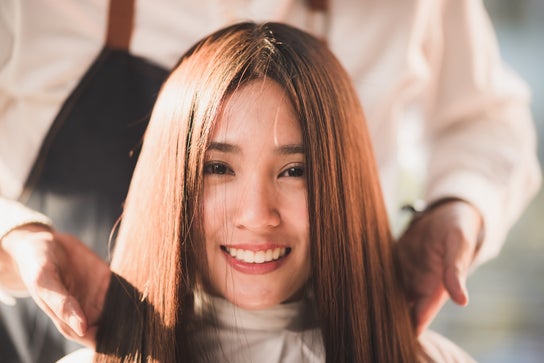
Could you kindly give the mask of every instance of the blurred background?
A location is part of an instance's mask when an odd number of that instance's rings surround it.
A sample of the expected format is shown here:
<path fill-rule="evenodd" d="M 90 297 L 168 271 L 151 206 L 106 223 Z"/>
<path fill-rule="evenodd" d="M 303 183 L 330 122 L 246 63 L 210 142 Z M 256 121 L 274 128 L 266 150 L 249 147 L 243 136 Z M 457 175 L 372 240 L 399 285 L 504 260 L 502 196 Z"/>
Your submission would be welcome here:
<path fill-rule="evenodd" d="M 529 363 L 544 362 L 544 188 L 539 193 L 510 233 L 499 257 L 481 266 L 468 282 L 470 305 L 464 308 L 448 303 L 430 328 L 442 333 L 466 350 L 480 363 Z M 528 83 L 532 90 L 532 109 L 539 137 L 539 163 L 544 166 L 544 0 L 486 0 L 485 3 L 496 31 L 503 60 Z"/>

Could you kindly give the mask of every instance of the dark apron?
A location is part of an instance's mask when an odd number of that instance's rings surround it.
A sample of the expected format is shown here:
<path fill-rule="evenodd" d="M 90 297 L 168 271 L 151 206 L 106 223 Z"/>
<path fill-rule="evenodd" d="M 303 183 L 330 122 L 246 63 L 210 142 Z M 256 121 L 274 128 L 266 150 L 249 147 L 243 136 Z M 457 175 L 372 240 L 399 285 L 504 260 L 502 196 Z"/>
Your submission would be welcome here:
<path fill-rule="evenodd" d="M 75 235 L 105 259 L 111 249 L 108 243 L 110 234 L 121 212 L 136 161 L 137 155 L 153 104 L 167 71 L 140 58 L 132 56 L 127 51 L 132 27 L 133 2 L 116 0 L 111 3 L 107 44 L 60 110 L 42 146 L 41 150 L 25 186 L 24 203 L 50 217 L 56 230 Z M 65 339 L 57 330 L 53 323 L 36 305 L 32 299 L 19 299 L 15 307 L 0 305 L 0 363 L 51 363 L 80 346 Z M 122 7 L 132 6 L 128 12 L 115 7 L 115 2 Z"/>

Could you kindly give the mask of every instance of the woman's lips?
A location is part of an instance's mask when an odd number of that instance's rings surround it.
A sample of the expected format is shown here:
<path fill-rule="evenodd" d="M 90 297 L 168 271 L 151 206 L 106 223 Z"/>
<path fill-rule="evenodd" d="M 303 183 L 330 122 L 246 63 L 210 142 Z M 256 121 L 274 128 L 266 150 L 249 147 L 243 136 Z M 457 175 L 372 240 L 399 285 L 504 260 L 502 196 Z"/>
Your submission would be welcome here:
<path fill-rule="evenodd" d="M 220 247 L 226 257 L 228 262 L 234 269 L 243 273 L 254 274 L 264 274 L 275 270 L 281 266 L 291 251 L 291 248 L 287 247 L 272 247 L 264 249 L 254 250 L 240 247 L 222 246 Z"/>

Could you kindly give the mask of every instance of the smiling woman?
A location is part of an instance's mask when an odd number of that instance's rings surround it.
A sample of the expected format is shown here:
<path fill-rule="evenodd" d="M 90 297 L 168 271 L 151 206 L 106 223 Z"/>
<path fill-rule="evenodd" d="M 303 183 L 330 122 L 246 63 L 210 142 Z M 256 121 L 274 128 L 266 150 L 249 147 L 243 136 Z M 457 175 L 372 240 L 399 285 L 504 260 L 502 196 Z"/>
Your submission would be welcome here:
<path fill-rule="evenodd" d="M 407 362 L 426 361 L 471 362 L 470 358 L 438 336 L 426 334 L 418 341 L 409 318 L 408 305 L 401 288 L 394 262 L 393 245 L 363 113 L 347 74 L 323 43 L 298 29 L 275 23 L 258 24 L 244 23 L 227 27 L 203 39 L 186 53 L 163 86 L 152 115 L 139 161 L 132 181 L 112 261 L 114 271 L 98 335 L 94 362 Z"/>

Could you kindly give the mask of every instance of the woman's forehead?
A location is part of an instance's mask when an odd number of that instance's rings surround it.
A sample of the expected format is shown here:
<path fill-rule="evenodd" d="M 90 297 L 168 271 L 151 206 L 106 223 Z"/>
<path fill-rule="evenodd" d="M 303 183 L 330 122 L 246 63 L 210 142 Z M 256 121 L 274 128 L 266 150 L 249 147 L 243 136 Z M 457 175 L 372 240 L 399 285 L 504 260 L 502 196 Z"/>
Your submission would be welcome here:
<path fill-rule="evenodd" d="M 214 129 L 212 140 L 224 142 L 234 143 L 248 137 L 258 137 L 261 142 L 264 136 L 269 136 L 275 144 L 300 143 L 302 136 L 298 119 L 287 94 L 277 82 L 270 80 L 255 80 L 241 86 L 225 99 Z"/>

